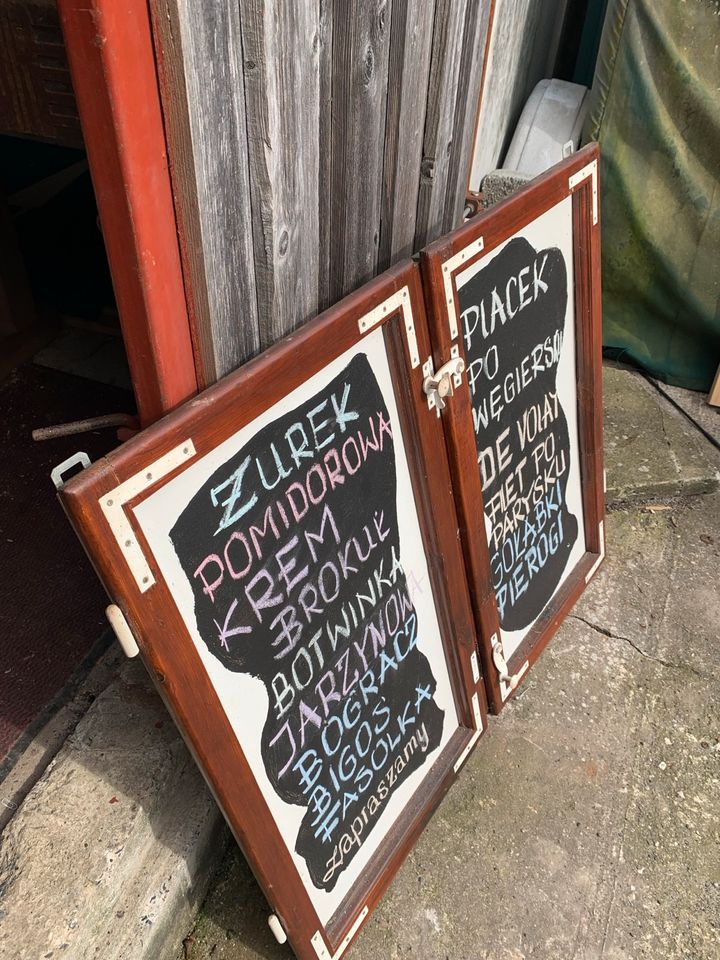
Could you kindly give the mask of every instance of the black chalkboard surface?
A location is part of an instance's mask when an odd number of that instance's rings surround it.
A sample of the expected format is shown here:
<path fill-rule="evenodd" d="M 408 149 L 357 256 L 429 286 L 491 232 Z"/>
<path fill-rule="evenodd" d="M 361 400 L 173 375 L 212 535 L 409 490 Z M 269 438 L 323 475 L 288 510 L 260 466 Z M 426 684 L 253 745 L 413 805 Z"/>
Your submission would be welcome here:
<path fill-rule="evenodd" d="M 500 710 L 599 565 L 604 552 L 602 468 L 598 188 L 597 148 L 592 145 L 421 254 L 431 306 L 431 322 L 437 353 L 461 357 L 465 365 L 464 379 L 444 412 L 463 535 L 492 708 Z"/>
<path fill-rule="evenodd" d="M 331 891 L 361 848 L 395 793 L 441 743 L 444 715 L 435 697 L 437 684 L 429 661 L 418 645 L 418 619 L 406 573 L 397 514 L 397 481 L 392 419 L 366 353 L 357 353 L 335 378 L 300 405 L 274 419 L 203 482 L 169 533 L 181 567 L 192 584 L 198 635 L 226 669 L 262 679 L 269 705 L 261 737 L 262 762 L 273 787 L 282 800 L 305 811 L 294 847 L 307 864 L 314 886 Z"/>
<path fill-rule="evenodd" d="M 558 377 L 565 338 L 568 303 L 568 262 L 558 246 L 536 250 L 524 237 L 513 238 L 459 289 L 460 320 L 467 361 L 475 439 L 485 514 L 489 521 L 488 539 L 491 571 L 501 630 L 518 631 L 530 626 L 552 598 L 579 536 L 578 512 L 570 510 L 567 494 L 573 452 Z M 574 378 L 568 394 L 575 403 Z M 574 451 L 578 446 L 577 431 L 573 431 Z"/>
<path fill-rule="evenodd" d="M 420 358 L 430 352 L 418 267 L 399 266 L 67 483 L 60 497 L 219 801 L 275 912 L 274 929 L 286 932 L 298 957 L 339 958 L 359 929 L 484 729 L 485 700 L 473 618 L 457 531 L 442 425 L 426 404 Z"/>

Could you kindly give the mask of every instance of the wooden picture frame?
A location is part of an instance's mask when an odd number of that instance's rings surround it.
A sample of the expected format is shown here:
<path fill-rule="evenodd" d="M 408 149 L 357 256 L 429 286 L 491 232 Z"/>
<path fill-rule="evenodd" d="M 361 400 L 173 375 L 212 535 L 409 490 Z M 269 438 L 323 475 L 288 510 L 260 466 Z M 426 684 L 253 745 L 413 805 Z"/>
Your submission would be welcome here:
<path fill-rule="evenodd" d="M 604 479 L 602 451 L 602 370 L 599 193 L 599 151 L 594 143 L 565 160 L 508 199 L 476 217 L 420 254 L 436 366 L 461 357 L 466 369 L 443 413 L 463 544 L 491 710 L 499 713 L 597 570 L 604 556 Z M 554 451 L 557 436 L 567 439 L 570 461 L 565 487 L 558 488 L 562 516 L 571 518 L 564 531 L 558 519 L 561 549 L 556 547 L 557 561 L 550 562 L 547 541 L 542 554 L 546 567 L 539 566 L 540 544 L 529 558 L 540 529 L 529 498 L 531 489 L 544 496 L 543 483 L 530 489 L 523 442 L 527 442 L 528 421 L 519 421 L 496 436 L 502 417 L 530 415 L 526 402 L 554 365 L 553 384 L 538 401 L 553 404 L 544 414 Z M 515 263 L 540 252 L 548 254 L 559 292 L 544 302 L 546 282 L 536 273 L 548 259 L 528 262 L 519 275 L 509 276 L 503 288 L 500 281 Z M 545 370 L 543 362 L 525 364 L 525 358 L 538 357 L 522 344 L 546 324 L 555 325 Z M 572 513 L 565 495 L 575 497 L 578 508 Z M 573 519 L 578 529 L 574 542 L 570 538 Z M 511 538 L 523 529 L 523 545 Z M 527 235 L 539 238 L 540 246 L 528 242 Z M 556 232 L 561 246 L 550 248 Z M 584 549 L 577 543 L 584 530 Z M 549 572 L 543 589 L 542 571 Z M 559 576 L 551 593 L 549 582 Z M 512 627 L 502 630 L 501 619 Z"/>
<path fill-rule="evenodd" d="M 418 266 L 406 262 L 391 270 L 68 481 L 59 497 L 112 600 L 116 631 L 138 650 L 194 755 L 274 911 L 273 929 L 286 935 L 300 960 L 337 960 L 357 934 L 485 728 L 486 703 L 442 429 L 423 392 L 422 359 L 431 352 Z M 346 488 L 336 472 L 337 494 L 328 470 L 340 469 L 338 457 L 325 461 L 326 479 L 314 493 L 337 513 L 307 536 L 303 554 L 274 547 L 274 585 L 259 599 L 245 580 L 245 606 L 263 623 L 261 611 L 275 603 L 282 576 L 290 599 L 311 542 L 321 546 L 354 517 L 370 524 L 363 511 L 391 474 L 394 504 L 372 514 L 377 543 L 385 543 L 396 510 L 400 586 L 407 594 L 403 631 L 371 634 L 380 658 L 389 651 L 388 681 L 374 666 L 380 697 L 369 682 L 363 687 L 364 709 L 381 718 L 383 700 L 397 732 L 387 749 L 398 785 L 388 778 L 386 807 L 377 813 L 365 794 L 350 804 L 339 831 L 332 832 L 333 861 L 322 861 L 318 880 L 310 875 L 315 840 L 306 814 L 325 816 L 324 797 L 313 789 L 299 814 L 277 788 L 304 738 L 320 753 L 318 690 L 299 714 L 302 722 L 271 739 L 267 724 L 283 717 L 284 703 L 272 673 L 282 645 L 299 658 L 300 642 L 282 620 L 277 634 L 236 625 L 235 605 L 217 607 L 216 636 L 203 632 L 220 591 L 242 581 L 235 545 L 243 539 L 237 529 L 252 501 L 244 470 L 260 470 L 257 450 L 274 450 L 277 479 L 305 476 L 307 498 L 313 503 L 309 477 L 320 461 L 298 441 L 292 441 L 295 474 L 282 472 L 295 422 L 287 420 L 303 409 L 317 453 L 352 421 L 352 397 L 368 389 L 367 409 L 373 409 L 375 383 L 392 433 L 392 470 L 373 467 L 351 488 L 351 462 L 343 459 Z M 258 538 L 287 534 L 291 503 L 274 494 L 260 527 L 244 527 L 247 564 L 264 562 Z M 402 726 L 396 694 L 416 685 L 417 703 L 405 698 L 407 742 L 398 740 Z M 340 708 L 325 689 L 323 732 L 339 722 Z M 343 692 L 347 711 L 357 681 L 346 660 Z M 388 597 L 392 575 L 380 560 L 377 596 Z M 400 636 L 408 665 L 402 685 L 391 678 L 401 665 Z M 306 744 L 296 784 L 310 783 Z M 282 769 L 270 747 L 278 742 L 291 756 Z M 304 859 L 292 845 L 302 837 L 311 853 Z M 317 397 L 339 383 L 333 404 Z M 278 428 L 277 447 L 252 447 L 273 437 Z M 225 481 L 216 482 L 221 470 L 238 464 Z M 266 702 L 267 715 L 255 717 L 253 707 Z M 339 738 L 351 730 L 343 714 Z M 380 719 L 366 736 L 379 738 Z M 320 613 L 311 599 L 304 615 Z M 408 557 L 406 547 L 416 543 L 422 548 Z M 274 489 L 266 473 L 264 492 Z"/>

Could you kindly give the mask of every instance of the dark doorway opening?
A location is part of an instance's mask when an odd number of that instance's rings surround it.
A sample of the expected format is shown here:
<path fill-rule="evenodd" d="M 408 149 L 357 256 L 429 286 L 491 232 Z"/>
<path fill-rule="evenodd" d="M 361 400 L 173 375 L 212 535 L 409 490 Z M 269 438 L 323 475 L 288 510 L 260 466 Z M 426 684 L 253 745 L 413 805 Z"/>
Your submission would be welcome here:
<path fill-rule="evenodd" d="M 135 414 L 135 404 L 92 185 L 83 150 L 2 135 L 0 142 L 0 396 L 3 414 L 0 472 L 0 537 L 3 544 L 0 595 L 0 776 L 7 773 L 14 761 L 107 646 L 106 597 L 58 503 L 50 476 L 52 468 L 81 449 L 94 461 L 119 443 L 117 429 L 105 429 L 40 441 L 32 440 L 33 429 L 109 414 Z"/>

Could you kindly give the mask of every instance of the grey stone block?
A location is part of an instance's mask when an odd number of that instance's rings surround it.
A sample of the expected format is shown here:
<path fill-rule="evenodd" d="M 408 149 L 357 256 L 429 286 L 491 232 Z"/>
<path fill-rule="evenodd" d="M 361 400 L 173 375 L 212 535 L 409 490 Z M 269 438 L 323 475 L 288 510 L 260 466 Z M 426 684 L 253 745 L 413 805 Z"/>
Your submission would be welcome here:
<path fill-rule="evenodd" d="M 607 365 L 604 369 L 605 417 L 605 458 L 607 474 L 607 504 L 708 493 L 718 489 L 720 460 L 717 450 L 639 373 Z"/>
<path fill-rule="evenodd" d="M 0 838 L 0 955 L 15 960 L 48 960 L 61 957 L 76 960 L 164 960 L 176 956 L 185 930 L 190 924 L 228 835 L 221 814 L 140 662 L 125 663 L 119 677 L 98 698 L 17 811 Z"/>
<path fill-rule="evenodd" d="M 511 170 L 499 169 L 488 173 L 482 182 L 481 188 L 483 195 L 483 206 L 487 208 L 492 206 L 514 193 L 533 179 L 530 175 Z"/>
<path fill-rule="evenodd" d="M 655 387 L 684 413 L 713 443 L 720 447 L 720 407 L 708 405 L 706 394 L 685 389 L 654 380 Z"/>

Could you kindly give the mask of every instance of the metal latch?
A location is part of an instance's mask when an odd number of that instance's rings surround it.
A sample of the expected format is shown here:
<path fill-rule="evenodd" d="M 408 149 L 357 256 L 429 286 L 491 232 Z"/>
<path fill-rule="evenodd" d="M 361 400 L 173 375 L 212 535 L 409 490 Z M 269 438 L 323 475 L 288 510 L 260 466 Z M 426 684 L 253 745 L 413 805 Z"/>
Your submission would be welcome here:
<path fill-rule="evenodd" d="M 435 409 L 439 418 L 441 410 L 445 408 L 445 400 L 448 396 L 452 396 L 455 388 L 460 386 L 462 382 L 462 375 L 465 369 L 465 363 L 463 358 L 459 356 L 459 347 L 456 345 L 451 348 L 451 359 L 434 372 L 432 358 L 428 358 L 423 367 L 425 378 L 423 382 L 423 390 L 427 397 L 428 406 L 430 410 Z"/>
<path fill-rule="evenodd" d="M 510 676 L 509 671 L 505 658 L 502 644 L 496 633 L 491 637 L 492 647 L 492 653 L 493 661 L 501 682 L 507 685 L 509 692 L 515 690 L 519 683 L 525 668 L 516 674 Z"/>
<path fill-rule="evenodd" d="M 503 701 L 517 688 L 522 678 L 529 669 L 529 660 L 525 661 L 516 673 L 511 675 L 505 656 L 502 642 L 497 633 L 493 633 L 490 639 L 493 663 L 497 672 L 501 696 Z"/>

